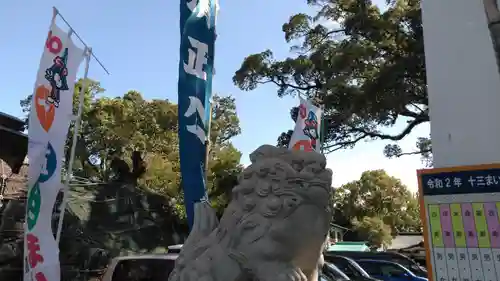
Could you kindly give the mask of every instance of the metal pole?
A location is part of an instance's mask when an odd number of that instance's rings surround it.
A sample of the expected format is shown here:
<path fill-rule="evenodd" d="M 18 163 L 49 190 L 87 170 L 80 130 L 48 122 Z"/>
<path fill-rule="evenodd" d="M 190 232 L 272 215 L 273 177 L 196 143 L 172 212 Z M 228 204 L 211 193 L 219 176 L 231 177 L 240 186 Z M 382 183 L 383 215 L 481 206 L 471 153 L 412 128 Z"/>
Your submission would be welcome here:
<path fill-rule="evenodd" d="M 70 152 L 70 156 L 67 170 L 66 175 L 63 193 L 63 199 L 61 203 L 60 209 L 60 213 L 57 231 L 56 236 L 56 243 L 59 244 L 62 230 L 64 216 L 68 198 L 69 196 L 69 184 L 72 177 L 72 172 L 75 155 L 78 136 L 81 123 L 81 118 L 83 107 L 85 92 L 87 85 L 89 67 L 92 51 L 92 49 L 86 47 L 86 59 L 85 70 L 82 85 L 80 92 L 79 100 L 78 111 L 74 125 L 74 130 L 72 144 Z"/>
<path fill-rule="evenodd" d="M 0 183 L 0 208 L 3 204 L 2 203 L 6 187 L 7 176 L 5 173 L 3 160 L 0 160 L 1 173 L 0 178 L 1 182 Z"/>
<path fill-rule="evenodd" d="M 207 182 L 208 178 L 208 165 L 210 153 L 210 149 L 211 143 L 210 139 L 211 125 L 212 118 L 213 102 L 210 102 L 209 111 L 209 118 L 207 126 L 207 135 L 205 143 L 206 150 L 205 161 L 205 183 Z"/>
<path fill-rule="evenodd" d="M 324 104 L 321 104 L 320 107 L 321 111 L 321 115 L 320 136 L 320 144 L 321 148 L 320 150 L 323 155 L 324 150 L 323 146 L 325 138 L 325 130 L 326 126 L 324 121 L 325 121 L 324 115 L 325 117 L 325 110 L 324 112 L 325 107 Z"/>
<path fill-rule="evenodd" d="M 64 17 L 56 7 L 53 7 L 54 15 L 59 15 L 59 16 L 64 22 L 73 32 L 74 34 L 84 46 L 85 48 L 90 49 L 87 45 L 79 35 Z M 108 75 L 110 75 L 109 71 L 107 69 L 95 55 L 92 51 L 90 55 L 90 56 L 94 58 L 96 61 L 106 73 Z"/>

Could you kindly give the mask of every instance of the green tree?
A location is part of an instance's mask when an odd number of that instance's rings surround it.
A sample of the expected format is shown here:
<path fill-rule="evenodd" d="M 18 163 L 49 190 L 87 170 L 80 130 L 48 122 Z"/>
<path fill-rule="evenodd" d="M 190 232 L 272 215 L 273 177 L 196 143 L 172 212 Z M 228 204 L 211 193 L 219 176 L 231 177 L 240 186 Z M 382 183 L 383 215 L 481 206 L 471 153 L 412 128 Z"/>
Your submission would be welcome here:
<path fill-rule="evenodd" d="M 421 231 L 421 224 L 418 200 L 416 194 L 412 194 L 405 185 L 402 184 L 400 180 L 390 176 L 383 170 L 376 170 L 372 171 L 367 171 L 362 174 L 360 179 L 346 184 L 336 189 L 334 197 L 335 209 L 334 219 L 337 223 L 349 226 L 356 226 L 356 222 L 361 222 L 366 218 L 375 218 L 379 219 L 386 225 L 390 227 L 392 234 L 396 235 L 398 232 Z"/>
<path fill-rule="evenodd" d="M 78 136 L 73 170 L 74 175 L 107 183 L 99 186 L 75 185 L 71 187 L 71 193 L 66 210 L 61 242 L 61 258 L 64 262 L 63 280 L 90 280 L 92 275 L 79 276 L 78 269 L 87 268 L 96 273 L 109 262 L 110 258 L 125 252 L 146 253 L 158 251 L 164 252 L 167 245 L 181 242 L 188 232 L 180 183 L 180 177 L 177 105 L 167 100 L 145 100 L 138 91 L 130 91 L 119 97 L 111 98 L 99 96 L 104 91 L 97 81 L 88 80 L 85 89 L 81 127 Z M 237 176 L 242 168 L 239 163 L 241 154 L 231 143 L 232 138 L 240 133 L 234 98 L 215 95 L 213 108 L 211 143 L 207 179 L 207 190 L 213 205 L 220 214 L 228 202 L 231 189 L 235 186 Z M 84 81 L 80 80 L 75 84 L 74 111 L 76 115 L 80 90 Z M 23 110 L 27 113 L 31 104 L 31 95 L 20 102 Z M 72 143 L 71 132 L 66 144 L 66 159 L 69 159 L 69 149 Z M 23 256 L 17 256 L 14 264 L 21 269 Z M 95 255 L 97 249 L 100 254 Z"/>
<path fill-rule="evenodd" d="M 383 222 L 383 220 L 377 217 L 364 217 L 360 220 L 355 219 L 353 222 L 354 229 L 358 234 L 359 238 L 364 239 L 362 240 L 367 241 L 370 247 L 377 249 L 383 246 L 386 247 L 391 245 L 392 240 L 391 229 L 388 225 Z"/>
<path fill-rule="evenodd" d="M 235 74 L 232 81 L 242 90 L 252 90 L 262 84 L 272 84 L 276 86 L 278 96 L 301 94 L 320 104 L 325 105 L 325 151 L 330 152 L 351 147 L 363 140 L 380 140 L 399 141 L 408 135 L 416 126 L 429 121 L 428 99 L 426 81 L 420 0 L 387 0 L 388 8 L 382 11 L 369 0 L 306 0 L 318 13 L 311 15 L 302 13 L 293 15 L 282 27 L 286 41 L 292 44 L 292 56 L 282 60 L 275 59 L 271 50 L 247 56 Z M 431 154 L 430 140 L 426 136 L 418 139 L 415 151 L 404 152 L 397 144 L 389 144 L 383 152 L 389 157 L 397 157 L 407 154 L 421 154 L 423 158 L 430 160 Z M 286 145 L 292 131 L 282 133 L 278 139 L 279 145 Z M 401 131 L 393 134 L 393 130 L 387 130 L 400 121 L 407 124 Z M 294 120 L 297 115 L 297 108 L 293 108 L 290 113 Z"/>
<path fill-rule="evenodd" d="M 231 143 L 230 140 L 241 133 L 241 129 L 239 126 L 239 120 L 236 113 L 236 106 L 235 99 L 230 96 L 223 97 L 218 95 L 213 96 L 212 115 L 210 138 L 211 140 L 209 153 L 210 157 L 208 164 L 207 187 L 213 205 L 221 215 L 231 197 L 231 190 L 237 183 L 237 178 L 243 168 L 239 163 L 242 155 Z"/>
<path fill-rule="evenodd" d="M 139 153 L 147 169 L 135 179 L 139 187 L 165 196 L 171 199 L 181 217 L 185 216 L 183 204 L 183 196 L 180 186 L 180 174 L 177 105 L 165 100 L 145 100 L 138 91 L 129 91 L 121 97 L 111 98 L 97 96 L 104 91 L 96 81 L 89 80 L 85 94 L 82 118 L 82 124 L 77 144 L 74 166 L 74 174 L 81 177 L 107 182 L 121 176 L 121 171 L 128 171 L 135 166 L 131 158 L 134 153 Z M 241 170 L 240 162 L 241 154 L 231 143 L 231 138 L 240 133 L 239 120 L 236 114 L 235 100 L 231 97 L 223 97 L 215 95 L 213 99 L 211 146 L 210 150 L 207 180 L 207 188 L 215 207 L 220 210 L 227 204 L 228 194 L 234 185 L 237 175 Z M 83 81 L 79 81 L 75 86 L 74 105 L 74 112 L 77 113 L 78 95 Z M 24 112 L 29 111 L 31 96 L 21 102 Z M 66 148 L 68 160 L 72 136 L 70 132 Z"/>

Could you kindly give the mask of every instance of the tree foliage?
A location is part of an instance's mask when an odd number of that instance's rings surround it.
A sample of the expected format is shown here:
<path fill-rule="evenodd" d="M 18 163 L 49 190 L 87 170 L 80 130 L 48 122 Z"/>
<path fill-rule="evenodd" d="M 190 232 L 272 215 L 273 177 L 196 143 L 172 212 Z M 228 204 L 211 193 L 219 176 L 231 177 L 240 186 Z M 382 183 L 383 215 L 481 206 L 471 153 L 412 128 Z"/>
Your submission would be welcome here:
<path fill-rule="evenodd" d="M 145 100 L 138 91 L 130 91 L 121 96 L 113 98 L 99 96 L 104 90 L 97 81 L 88 80 L 83 107 L 82 124 L 77 142 L 76 155 L 73 169 L 76 176 L 107 182 L 116 179 L 141 165 L 146 166 L 135 178 L 137 186 L 168 197 L 175 206 L 179 216 L 184 217 L 183 196 L 180 186 L 180 174 L 177 105 L 167 100 Z M 231 138 L 240 133 L 239 120 L 236 114 L 235 100 L 231 97 L 223 97 L 215 95 L 212 114 L 212 128 L 207 189 L 216 208 L 222 209 L 228 201 L 228 191 L 234 186 L 235 180 L 242 167 L 239 163 L 241 154 L 231 143 Z M 76 83 L 74 96 L 75 106 L 74 112 L 77 113 L 78 93 L 84 82 L 81 80 Z M 31 95 L 20 103 L 25 112 L 29 111 Z M 66 159 L 69 159 L 69 149 L 73 135 L 69 134 Z M 135 153 L 137 161 L 145 163 L 132 163 Z"/>
<path fill-rule="evenodd" d="M 392 241 L 391 228 L 386 224 L 378 217 L 364 217 L 359 221 L 356 219 L 353 221 L 354 229 L 359 235 L 362 240 L 367 241 L 370 246 L 377 249 L 383 246 L 390 246 Z"/>
<path fill-rule="evenodd" d="M 165 252 L 168 245 L 181 243 L 188 233 L 180 181 L 180 176 L 177 105 L 167 100 L 145 100 L 139 92 L 131 91 L 114 98 L 99 96 L 105 91 L 96 80 L 79 80 L 75 86 L 73 114 L 77 114 L 80 89 L 85 85 L 82 119 L 72 171 L 75 176 L 103 183 L 97 186 L 81 184 L 72 185 L 67 207 L 64 213 L 64 222 L 61 242 L 62 280 L 92 280 L 104 271 L 111 258 L 132 252 L 139 253 Z M 220 214 L 228 202 L 230 193 L 242 168 L 239 163 L 241 154 L 231 143 L 231 139 L 240 133 L 239 120 L 237 116 L 234 98 L 214 95 L 213 100 L 211 146 L 209 152 L 207 187 L 209 199 Z M 18 234 L 18 239 L 11 242 L 0 238 L 0 275 L 10 280 L 20 280 L 22 274 L 22 220 L 25 208 L 23 201 L 11 201 L 10 205 L 20 204 L 19 208 L 6 208 L 15 211 L 17 215 L 6 211 L 0 223 L 0 237 L 11 224 L 5 222 L 5 218 L 9 218 L 21 228 L 14 232 L 12 228 L 6 231 Z M 24 112 L 29 113 L 32 96 L 20 101 Z M 68 159 L 73 136 L 70 132 L 66 145 L 65 159 Z M 56 210 L 53 219 L 54 230 L 60 213 Z"/>
<path fill-rule="evenodd" d="M 293 54 L 284 60 L 275 59 L 271 50 L 247 56 L 233 77 L 234 83 L 243 90 L 253 90 L 262 84 L 272 84 L 276 86 L 278 96 L 301 94 L 316 102 L 325 106 L 325 150 L 329 152 L 352 147 L 360 141 L 373 139 L 386 140 L 397 142 L 407 136 L 416 126 L 429 121 L 428 99 L 426 82 L 421 12 L 419 0 L 397 0 L 387 1 L 388 8 L 382 11 L 369 0 L 307 0 L 307 3 L 318 11 L 315 15 L 300 13 L 292 16 L 282 27 L 286 41 L 292 44 L 291 50 Z M 407 154 L 420 154 L 424 157 L 430 157 L 431 148 L 429 138 L 423 137 L 418 139 L 415 151 L 405 152 L 395 143 L 388 146 L 383 152 L 389 157 L 397 157 Z M 281 133 L 277 145 L 287 145 L 291 131 Z M 400 132 L 393 134 L 387 130 L 400 121 L 406 124 Z M 296 118 L 297 108 L 292 108 L 291 113 L 292 118 Z"/>
<path fill-rule="evenodd" d="M 383 170 L 365 171 L 361 176 L 360 179 L 346 184 L 336 189 L 334 196 L 335 211 L 334 218 L 335 222 L 361 231 L 361 237 L 371 237 L 371 230 L 367 231 L 368 226 L 372 226 L 375 230 L 383 232 L 378 234 L 377 241 L 383 244 L 387 242 L 385 232 L 388 227 L 389 233 L 395 235 L 399 232 L 422 232 L 418 200 L 416 194 L 412 194 L 405 185 L 402 184 L 400 180 L 390 176 Z M 380 241 L 380 237 L 385 238 Z"/>

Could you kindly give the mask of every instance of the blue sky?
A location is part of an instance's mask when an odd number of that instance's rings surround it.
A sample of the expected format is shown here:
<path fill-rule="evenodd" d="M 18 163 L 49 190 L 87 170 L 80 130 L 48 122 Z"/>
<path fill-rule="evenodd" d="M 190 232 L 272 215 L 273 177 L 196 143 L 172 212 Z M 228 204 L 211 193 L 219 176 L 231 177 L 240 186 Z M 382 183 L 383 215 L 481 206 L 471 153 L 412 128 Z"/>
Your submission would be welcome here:
<path fill-rule="evenodd" d="M 178 1 L 162 0 L 131 1 L 105 0 L 70 1 L 56 0 L 20 0 L 16 1 L 1 1 L 0 6 L 0 30 L 3 38 L 0 42 L 0 52 L 3 57 L 0 72 L 0 82 L 2 86 L 0 110 L 15 116 L 22 116 L 18 101 L 32 92 L 44 41 L 46 36 L 52 13 L 52 6 L 56 6 L 112 74 L 108 77 L 95 61 L 91 63 L 89 77 L 102 82 L 108 96 L 119 96 L 130 90 L 138 90 L 148 99 L 167 99 L 177 102 L 177 83 L 179 36 L 179 6 Z M 237 101 L 238 113 L 243 133 L 235 139 L 233 144 L 245 154 L 241 163 L 248 164 L 248 154 L 262 144 L 274 144 L 279 133 L 294 126 L 289 117 L 289 109 L 299 102 L 294 97 L 278 98 L 273 86 L 264 86 L 252 92 L 243 92 L 234 86 L 231 79 L 234 71 L 238 69 L 245 56 L 270 48 L 279 59 L 285 57 L 289 50 L 281 31 L 281 26 L 293 13 L 310 11 L 305 0 L 254 0 L 250 1 L 220 0 L 221 8 L 217 24 L 218 33 L 215 61 L 217 73 L 214 79 L 214 92 L 235 96 Z M 381 151 L 386 143 L 380 142 L 360 143 L 355 149 L 328 154 L 328 166 L 334 170 L 334 186 L 359 178 L 363 170 L 383 168 L 412 188 L 416 187 L 415 170 L 421 167 L 419 157 L 415 156 L 392 160 L 384 158 Z M 405 148 L 413 149 L 416 137 L 428 135 L 429 125 L 423 125 L 400 144 Z M 61 28 L 67 28 L 59 21 Z"/>

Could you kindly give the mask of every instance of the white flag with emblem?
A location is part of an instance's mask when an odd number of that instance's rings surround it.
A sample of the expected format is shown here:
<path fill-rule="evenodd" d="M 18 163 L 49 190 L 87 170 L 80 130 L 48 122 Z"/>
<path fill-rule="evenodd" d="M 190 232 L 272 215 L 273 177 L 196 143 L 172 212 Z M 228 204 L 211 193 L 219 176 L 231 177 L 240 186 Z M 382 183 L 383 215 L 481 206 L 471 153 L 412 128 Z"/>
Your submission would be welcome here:
<path fill-rule="evenodd" d="M 321 152 L 320 136 L 321 132 L 322 110 L 303 98 L 300 98 L 300 105 L 295 127 L 289 143 L 289 149 L 294 150 L 315 151 L 319 153 Z"/>

